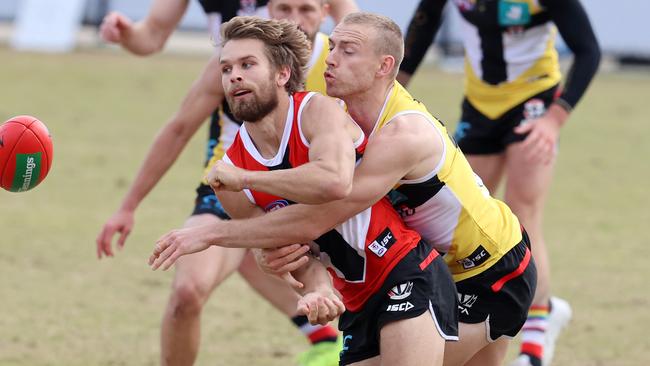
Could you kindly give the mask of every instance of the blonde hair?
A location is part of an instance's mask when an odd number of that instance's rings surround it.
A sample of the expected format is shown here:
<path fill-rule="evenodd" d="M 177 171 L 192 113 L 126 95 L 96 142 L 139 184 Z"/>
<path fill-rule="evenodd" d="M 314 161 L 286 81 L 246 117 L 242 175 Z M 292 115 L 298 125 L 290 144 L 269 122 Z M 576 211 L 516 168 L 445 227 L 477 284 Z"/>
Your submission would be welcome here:
<path fill-rule="evenodd" d="M 304 81 L 307 71 L 307 64 L 310 58 L 311 46 L 305 34 L 294 24 L 285 20 L 276 20 L 245 16 L 238 16 L 223 24 L 221 30 L 222 46 L 231 40 L 246 39 L 257 39 L 265 43 L 265 53 L 273 67 L 277 70 L 286 65 L 290 70 L 290 77 L 285 87 L 288 92 L 292 93 L 304 89 Z"/>
<path fill-rule="evenodd" d="M 374 48 L 377 54 L 382 55 L 390 55 L 395 59 L 395 63 L 393 73 L 394 78 L 399 70 L 399 66 L 403 59 L 404 55 L 404 43 L 402 33 L 400 28 L 394 21 L 387 17 L 382 15 L 366 12 L 356 12 L 348 15 L 342 20 L 341 24 L 346 24 L 367 26 L 373 28 L 374 40 Z"/>

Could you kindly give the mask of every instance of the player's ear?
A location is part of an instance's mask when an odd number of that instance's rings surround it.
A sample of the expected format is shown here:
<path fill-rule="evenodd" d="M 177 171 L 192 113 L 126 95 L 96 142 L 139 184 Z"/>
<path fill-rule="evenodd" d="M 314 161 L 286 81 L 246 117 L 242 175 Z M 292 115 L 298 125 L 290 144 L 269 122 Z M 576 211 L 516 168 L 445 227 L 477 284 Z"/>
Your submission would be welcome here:
<path fill-rule="evenodd" d="M 377 72 L 379 76 L 383 77 L 387 75 L 392 75 L 393 71 L 396 66 L 395 59 L 393 56 L 389 55 L 385 55 L 381 56 L 381 63 L 379 68 Z"/>
<path fill-rule="evenodd" d="M 276 80 L 278 86 L 284 86 L 288 83 L 291 76 L 291 70 L 289 66 L 288 65 L 284 65 L 279 68 L 277 73 Z"/>

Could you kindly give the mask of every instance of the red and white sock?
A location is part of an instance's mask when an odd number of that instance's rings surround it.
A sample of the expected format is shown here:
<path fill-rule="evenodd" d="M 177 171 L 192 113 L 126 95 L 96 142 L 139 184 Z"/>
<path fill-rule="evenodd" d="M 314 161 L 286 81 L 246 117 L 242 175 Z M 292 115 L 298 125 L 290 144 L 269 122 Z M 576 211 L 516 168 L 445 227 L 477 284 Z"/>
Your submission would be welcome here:
<path fill-rule="evenodd" d="M 292 317 L 292 321 L 309 340 L 311 344 L 315 344 L 323 342 L 336 342 L 338 335 L 338 333 L 336 329 L 330 325 L 311 325 L 309 322 L 307 317 L 303 315 Z"/>

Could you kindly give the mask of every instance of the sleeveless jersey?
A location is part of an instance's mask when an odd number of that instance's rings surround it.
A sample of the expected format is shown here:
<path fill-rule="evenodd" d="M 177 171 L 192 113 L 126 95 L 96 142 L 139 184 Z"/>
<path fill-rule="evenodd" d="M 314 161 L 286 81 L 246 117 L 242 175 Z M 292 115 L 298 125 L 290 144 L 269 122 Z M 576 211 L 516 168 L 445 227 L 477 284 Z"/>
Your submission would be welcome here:
<path fill-rule="evenodd" d="M 379 290 L 390 271 L 410 250 L 416 247 L 420 240 L 420 236 L 405 226 L 388 200 L 385 198 L 374 205 L 344 222 L 315 240 L 314 251 L 328 268 L 333 278 L 336 289 L 341 293 L 346 309 L 353 311 L 360 310 L 369 297 Z M 273 158 L 267 159 L 261 156 L 247 132 L 245 125 L 242 125 L 232 145 L 222 160 L 238 167 L 250 170 L 265 171 L 297 167 L 309 161 L 309 143 L 301 131 L 301 115 L 303 107 L 314 93 L 300 92 L 292 96 L 284 131 L 278 152 Z M 281 208 L 293 203 L 287 199 L 266 193 L 248 189 L 244 191 L 251 202 L 268 212 Z M 355 144 L 358 156 L 365 147 L 366 139 L 363 135 Z M 433 259 L 438 255 L 434 249 Z"/>
<path fill-rule="evenodd" d="M 453 0 L 460 11 L 462 31 L 465 53 L 465 91 L 467 99 L 482 113 L 492 119 L 496 119 L 528 98 L 552 87 L 560 82 L 561 77 L 555 43 L 556 29 L 549 16 L 539 4 L 537 0 Z"/>
<path fill-rule="evenodd" d="M 397 82 L 395 81 L 372 133 L 374 133 L 389 123 L 397 116 L 408 114 L 418 114 L 431 122 L 444 144 L 442 157 L 435 169 L 423 177 L 412 180 L 401 180 L 396 188 L 389 195 L 407 225 L 420 233 L 424 239 L 442 253 L 456 282 L 483 272 L 523 239 L 518 220 L 506 204 L 496 199 L 492 198 L 480 179 L 472 170 L 463 154 L 448 134 L 444 125 L 431 115 L 423 104 L 416 100 Z"/>
<path fill-rule="evenodd" d="M 208 175 L 210 167 L 217 161 L 221 159 L 225 152 L 232 143 L 241 123 L 231 114 L 226 102 L 224 100 L 223 107 L 218 119 L 214 118 L 211 122 L 211 130 L 210 137 L 213 139 L 212 146 L 209 146 L 207 163 L 204 172 L 204 176 Z M 305 81 L 305 89 L 309 91 L 314 91 L 326 95 L 326 87 L 325 80 L 323 75 L 327 66 L 325 61 L 329 53 L 329 41 L 328 36 L 322 33 L 317 33 L 314 41 L 312 54 L 308 64 L 308 71 Z"/>

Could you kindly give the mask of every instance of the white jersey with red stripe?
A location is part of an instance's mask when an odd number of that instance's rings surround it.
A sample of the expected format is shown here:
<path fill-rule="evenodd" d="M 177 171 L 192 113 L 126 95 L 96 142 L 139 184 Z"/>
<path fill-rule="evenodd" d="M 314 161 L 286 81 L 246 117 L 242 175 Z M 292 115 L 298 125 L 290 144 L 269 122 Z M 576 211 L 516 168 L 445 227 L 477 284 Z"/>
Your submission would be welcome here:
<path fill-rule="evenodd" d="M 314 252 L 328 268 L 334 279 L 335 286 L 342 296 L 347 310 L 354 311 L 360 310 L 369 297 L 379 290 L 388 274 L 403 257 L 420 242 L 420 234 L 407 228 L 385 197 L 372 206 L 347 220 L 315 240 L 313 244 Z M 301 131 L 301 115 L 304 107 L 315 93 L 311 92 L 298 92 L 291 96 L 289 109 L 278 153 L 272 159 L 266 159 L 259 153 L 246 129 L 246 124 L 242 125 L 233 143 L 224 156 L 223 160 L 238 167 L 250 170 L 264 171 L 293 168 L 309 162 L 309 142 Z M 245 193 L 251 202 L 267 211 L 276 210 L 293 203 L 285 198 L 258 191 L 245 189 Z M 364 134 L 355 144 L 358 156 L 363 153 L 367 139 Z"/>

